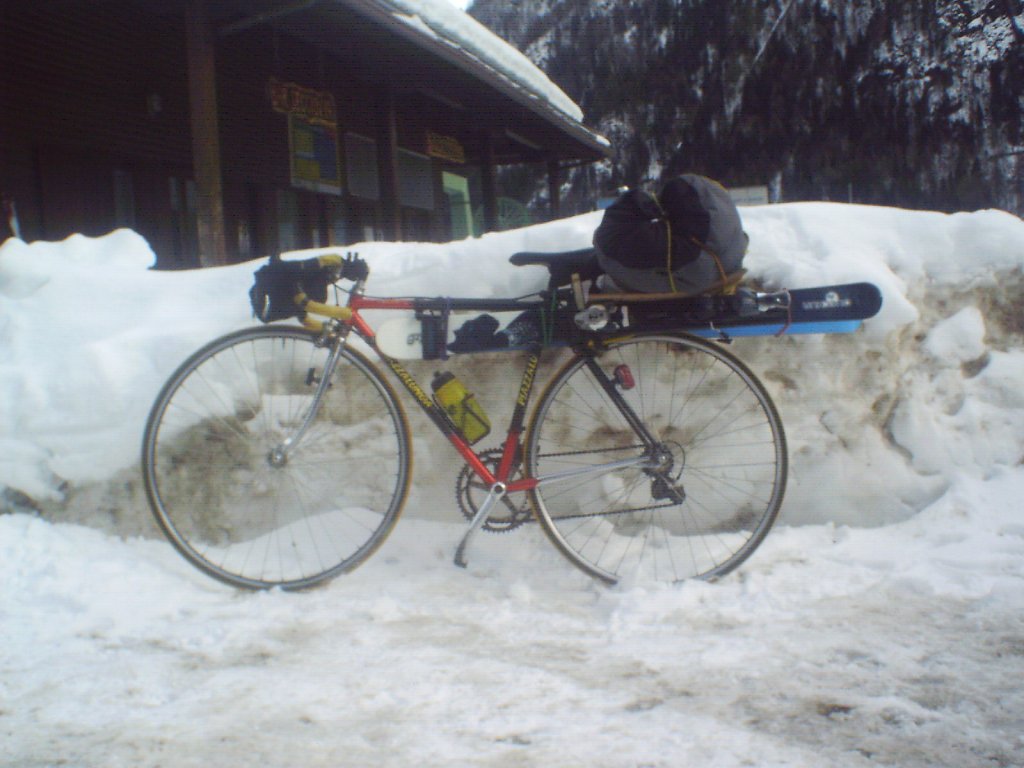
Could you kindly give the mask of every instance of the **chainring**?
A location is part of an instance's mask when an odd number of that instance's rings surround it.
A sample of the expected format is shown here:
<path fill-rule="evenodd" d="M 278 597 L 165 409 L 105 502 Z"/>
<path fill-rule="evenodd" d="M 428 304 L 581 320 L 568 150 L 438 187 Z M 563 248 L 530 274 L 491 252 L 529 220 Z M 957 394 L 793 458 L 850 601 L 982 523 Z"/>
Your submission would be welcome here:
<path fill-rule="evenodd" d="M 507 495 L 502 498 L 482 525 L 484 530 L 495 533 L 504 533 L 514 529 L 531 519 L 532 514 L 528 500 L 524 494 L 517 494 L 518 499 Z M 455 493 L 460 510 L 467 520 L 472 520 L 490 490 L 468 464 L 463 466 L 456 480 Z M 479 454 L 479 458 L 488 469 L 495 473 L 500 464 L 502 453 L 501 449 L 492 449 Z M 521 468 L 517 461 L 509 479 L 514 479 L 521 476 Z"/>

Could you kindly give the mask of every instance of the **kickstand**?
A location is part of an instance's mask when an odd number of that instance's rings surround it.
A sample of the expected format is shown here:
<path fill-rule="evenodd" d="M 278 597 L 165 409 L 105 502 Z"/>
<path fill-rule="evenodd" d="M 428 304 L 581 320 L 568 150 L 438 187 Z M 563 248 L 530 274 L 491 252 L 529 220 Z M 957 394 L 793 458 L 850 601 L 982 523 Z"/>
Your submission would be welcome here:
<path fill-rule="evenodd" d="M 497 482 L 493 485 L 474 516 L 455 553 L 454 562 L 458 567 L 465 568 L 467 564 L 465 553 L 472 539 L 486 520 L 496 503 L 505 496 L 506 490 L 504 483 Z"/>

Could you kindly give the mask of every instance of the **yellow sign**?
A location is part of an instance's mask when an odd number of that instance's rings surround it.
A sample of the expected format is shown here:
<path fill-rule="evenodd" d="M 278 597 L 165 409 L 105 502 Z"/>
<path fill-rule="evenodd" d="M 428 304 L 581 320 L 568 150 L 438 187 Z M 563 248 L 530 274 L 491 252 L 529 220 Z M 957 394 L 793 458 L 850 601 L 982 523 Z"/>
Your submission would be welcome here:
<path fill-rule="evenodd" d="M 318 192 L 338 195 L 342 192 L 338 157 L 338 142 L 337 129 L 332 125 L 318 124 L 293 114 L 289 116 L 289 124 L 291 179 L 293 186 Z"/>
<path fill-rule="evenodd" d="M 268 87 L 272 108 L 278 112 L 298 117 L 312 124 L 334 126 L 337 122 L 337 110 L 335 98 L 330 92 L 318 91 L 300 86 L 294 83 L 283 82 L 274 78 L 269 78 Z"/>
<path fill-rule="evenodd" d="M 464 148 L 456 138 L 435 133 L 431 131 L 427 131 L 427 153 L 429 156 L 451 161 L 455 163 L 463 164 L 466 160 Z"/>

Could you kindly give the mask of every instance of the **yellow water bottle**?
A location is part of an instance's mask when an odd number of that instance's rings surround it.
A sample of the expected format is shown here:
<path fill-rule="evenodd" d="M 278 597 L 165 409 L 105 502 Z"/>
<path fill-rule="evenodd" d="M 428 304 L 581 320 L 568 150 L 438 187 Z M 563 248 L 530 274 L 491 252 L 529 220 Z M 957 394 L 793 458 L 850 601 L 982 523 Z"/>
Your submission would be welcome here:
<path fill-rule="evenodd" d="M 431 386 L 434 393 L 434 400 L 445 413 L 459 434 L 470 444 L 474 444 L 489 434 L 491 425 L 487 416 L 471 392 L 450 372 L 435 373 Z"/>

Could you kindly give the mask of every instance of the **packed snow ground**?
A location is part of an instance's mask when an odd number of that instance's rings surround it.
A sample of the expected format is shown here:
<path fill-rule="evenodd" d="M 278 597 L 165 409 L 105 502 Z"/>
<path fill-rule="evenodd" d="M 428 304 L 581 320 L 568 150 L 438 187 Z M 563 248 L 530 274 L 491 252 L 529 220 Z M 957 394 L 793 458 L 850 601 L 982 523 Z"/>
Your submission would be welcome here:
<path fill-rule="evenodd" d="M 416 486 L 404 518 L 379 553 L 354 573 L 305 594 L 237 593 L 192 570 L 156 533 L 140 495 L 136 456 L 146 412 L 163 380 L 188 353 L 213 336 L 252 322 L 245 297 L 254 264 L 187 273 L 150 272 L 153 255 L 134 233 L 0 248 L 0 535 L 0 766 L 380 765 L 797 766 L 1024 766 L 1024 451 L 1024 222 L 1000 212 L 949 215 L 819 204 L 745 209 L 751 279 L 771 288 L 870 280 L 884 290 L 884 311 L 855 335 L 735 341 L 733 348 L 765 380 L 782 413 L 791 447 L 791 480 L 780 523 L 741 571 L 715 584 L 693 583 L 674 588 L 602 587 L 572 569 L 534 527 L 476 539 L 467 571 L 452 567 L 451 554 L 462 530 L 451 493 L 457 468 L 450 450 L 415 420 Z M 446 245 L 368 243 L 358 249 L 372 264 L 371 292 L 382 294 L 522 295 L 543 283 L 542 271 L 506 265 L 511 251 L 570 249 L 587 245 L 598 217 L 592 215 Z M 453 361 L 497 420 L 517 381 L 501 356 Z"/>

